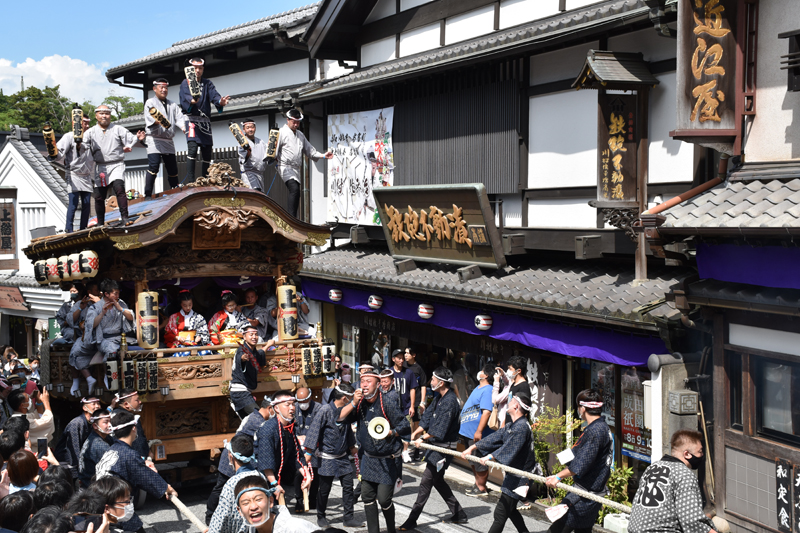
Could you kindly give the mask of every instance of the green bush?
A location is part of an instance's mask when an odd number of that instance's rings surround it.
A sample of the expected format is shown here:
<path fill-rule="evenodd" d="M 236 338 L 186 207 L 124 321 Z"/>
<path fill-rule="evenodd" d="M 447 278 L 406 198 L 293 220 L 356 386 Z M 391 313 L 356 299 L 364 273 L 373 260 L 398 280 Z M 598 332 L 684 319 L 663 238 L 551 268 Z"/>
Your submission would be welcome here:
<path fill-rule="evenodd" d="M 607 483 L 609 493 L 606 498 L 615 502 L 630 506 L 631 504 L 628 495 L 628 483 L 633 473 L 633 468 L 617 467 L 615 463 L 612 467 L 611 475 Z M 606 515 L 620 512 L 607 506 L 603 506 L 599 514 L 597 522 L 601 526 Z"/>
<path fill-rule="evenodd" d="M 545 476 L 561 471 L 565 467 L 557 462 L 551 472 L 548 466 L 551 454 L 555 455 L 567 448 L 567 436 L 580 426 L 581 420 L 573 417 L 568 426 L 566 414 L 560 414 L 560 407 L 554 407 L 544 406 L 532 427 L 536 459 L 543 469 Z M 553 504 L 557 504 L 567 493 L 562 489 L 548 489 L 548 497 Z M 571 486 L 574 482 L 571 478 L 567 478 L 562 482 Z"/>

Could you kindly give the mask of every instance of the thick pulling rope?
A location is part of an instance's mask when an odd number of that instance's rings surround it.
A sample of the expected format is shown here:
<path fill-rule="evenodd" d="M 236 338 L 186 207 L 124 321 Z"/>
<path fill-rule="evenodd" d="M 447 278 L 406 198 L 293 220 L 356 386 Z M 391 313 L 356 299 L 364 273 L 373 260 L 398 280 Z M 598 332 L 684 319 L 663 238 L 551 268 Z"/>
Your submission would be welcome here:
<path fill-rule="evenodd" d="M 171 495 L 169 501 L 175 505 L 177 509 L 195 525 L 201 532 L 205 532 L 209 528 L 181 502 L 176 495 Z"/>
<path fill-rule="evenodd" d="M 556 487 L 576 494 L 582 497 L 593 501 L 622 512 L 629 514 L 631 513 L 631 507 L 606 499 L 584 490 L 559 482 Z M 546 477 L 534 474 L 498 463 L 494 461 L 485 461 L 487 466 L 541 483 L 545 483 Z M 461 453 L 456 451 L 424 443 L 420 443 L 420 448 L 435 451 L 441 454 L 457 457 L 461 457 Z M 480 458 L 473 456 L 467 456 L 467 460 L 476 463 L 480 463 Z"/>

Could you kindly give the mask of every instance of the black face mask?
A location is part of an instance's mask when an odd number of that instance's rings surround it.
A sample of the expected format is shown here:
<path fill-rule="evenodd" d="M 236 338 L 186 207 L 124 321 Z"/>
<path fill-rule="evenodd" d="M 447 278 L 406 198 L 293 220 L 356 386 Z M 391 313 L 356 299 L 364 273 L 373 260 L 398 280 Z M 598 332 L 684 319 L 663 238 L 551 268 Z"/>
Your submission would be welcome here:
<path fill-rule="evenodd" d="M 704 462 L 704 456 L 695 456 L 691 454 L 689 455 L 692 456 L 688 459 L 689 465 L 692 470 L 697 470 Z"/>

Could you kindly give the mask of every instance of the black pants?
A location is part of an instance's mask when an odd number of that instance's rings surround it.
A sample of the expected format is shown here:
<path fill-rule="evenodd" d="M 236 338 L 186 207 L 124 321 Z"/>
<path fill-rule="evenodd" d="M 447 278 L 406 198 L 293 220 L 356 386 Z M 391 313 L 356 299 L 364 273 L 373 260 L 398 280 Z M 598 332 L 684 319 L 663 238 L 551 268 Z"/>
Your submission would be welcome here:
<path fill-rule="evenodd" d="M 200 145 L 195 141 L 187 141 L 187 147 L 188 151 L 187 156 L 187 175 L 183 182 L 190 183 L 195 181 L 195 170 L 198 148 L 199 147 L 203 159 L 201 176 L 207 176 L 209 166 L 212 159 L 212 145 Z"/>
<path fill-rule="evenodd" d="M 151 197 L 154 191 L 155 182 L 162 159 L 167 172 L 169 185 L 172 189 L 178 185 L 178 170 L 176 154 L 162 154 L 156 153 L 154 154 L 148 154 L 148 168 L 145 187 L 145 197 Z"/>
<path fill-rule="evenodd" d="M 208 526 L 219 503 L 221 493 L 225 484 L 230 478 L 220 472 L 217 472 L 217 481 L 208 498 L 205 518 L 205 522 Z"/>
<path fill-rule="evenodd" d="M 303 474 L 301 470 L 297 470 L 294 477 L 295 497 L 295 509 L 299 511 L 304 510 L 304 499 L 302 490 Z M 319 477 L 317 468 L 313 468 L 313 479 L 310 487 L 309 488 L 309 508 L 313 510 L 317 508 L 317 495 L 319 488 Z"/>
<path fill-rule="evenodd" d="M 466 518 L 466 514 L 454 495 L 450 487 L 444 479 L 446 469 L 437 472 L 436 466 L 428 462 L 422 476 L 418 491 L 418 496 L 407 521 L 415 524 L 429 498 L 432 488 L 435 488 L 447 505 L 453 517 L 460 518 Z"/>
<path fill-rule="evenodd" d="M 81 216 L 79 229 L 84 229 L 87 227 L 90 214 L 90 206 L 92 193 L 88 192 L 71 192 L 68 194 L 69 202 L 65 230 L 66 233 L 71 233 L 73 229 L 75 214 L 80 204 Z"/>
<path fill-rule="evenodd" d="M 388 533 L 396 533 L 395 520 L 395 510 L 393 506 L 393 492 L 394 486 L 387 484 L 378 484 L 362 479 L 362 500 L 364 504 L 364 509 L 367 521 L 368 533 L 380 533 L 378 505 L 382 509 L 386 525 L 386 529 Z"/>
<path fill-rule="evenodd" d="M 494 521 L 488 533 L 502 533 L 507 520 L 510 519 L 518 532 L 523 533 L 528 531 L 523 518 L 517 508 L 517 501 L 506 494 L 502 494 L 499 500 L 496 508 L 494 512 Z M 552 533 L 553 529 L 551 526 L 550 531 Z"/>
<path fill-rule="evenodd" d="M 548 530 L 548 533 L 570 533 L 572 530 L 576 533 L 592 533 L 592 527 L 584 528 L 573 528 L 566 525 L 569 515 L 572 510 L 570 507 L 570 510 L 563 516 L 552 524 Z"/>
<path fill-rule="evenodd" d="M 108 189 L 111 188 L 116 196 L 120 212 L 122 218 L 126 219 L 128 216 L 128 204 L 127 197 L 123 180 L 115 180 L 105 187 L 99 186 L 95 186 L 93 194 L 95 202 L 95 208 L 97 216 L 97 226 L 102 226 L 105 222 L 105 201 L 108 193 Z"/>
<path fill-rule="evenodd" d="M 301 190 L 300 192 L 300 183 L 294 179 L 290 179 L 285 182 L 288 190 L 288 195 L 287 208 L 289 213 L 297 219 L 297 212 L 299 207 Z"/>
<path fill-rule="evenodd" d="M 328 499 L 333 483 L 334 479 L 338 479 L 342 487 L 342 502 L 344 513 L 343 517 L 345 521 L 352 520 L 354 515 L 353 473 L 351 472 L 337 478 L 330 476 L 319 476 L 319 486 L 317 506 L 317 518 L 325 518 L 326 514 Z"/>

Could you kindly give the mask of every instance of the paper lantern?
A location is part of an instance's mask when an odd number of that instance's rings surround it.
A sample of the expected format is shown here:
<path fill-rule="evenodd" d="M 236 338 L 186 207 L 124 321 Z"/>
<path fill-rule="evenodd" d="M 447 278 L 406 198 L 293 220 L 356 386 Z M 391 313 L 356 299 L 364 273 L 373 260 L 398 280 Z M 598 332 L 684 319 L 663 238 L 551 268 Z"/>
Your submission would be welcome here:
<path fill-rule="evenodd" d="M 138 296 L 138 309 L 137 325 L 138 343 L 141 348 L 148 349 L 157 348 L 159 344 L 158 333 L 158 292 L 153 292 L 141 291 Z"/>
<path fill-rule="evenodd" d="M 108 379 L 109 387 L 109 391 L 115 391 L 119 390 L 119 364 L 116 358 L 110 357 L 106 363 L 106 375 Z"/>
<path fill-rule="evenodd" d="M 81 280 L 84 276 L 80 269 L 80 253 L 73 253 L 68 256 L 68 261 L 67 263 L 70 269 L 71 277 L 73 281 Z"/>
<path fill-rule="evenodd" d="M 58 259 L 54 257 L 46 260 L 47 274 L 47 278 L 48 282 L 53 283 L 57 283 L 61 281 L 61 278 L 58 271 Z"/>
<path fill-rule="evenodd" d="M 69 264 L 69 256 L 65 255 L 58 258 L 58 268 L 60 272 L 62 281 L 72 281 L 71 271 Z"/>
<path fill-rule="evenodd" d="M 297 339 L 299 335 L 298 328 L 298 313 L 296 301 L 296 287 L 292 285 L 282 285 L 277 288 L 277 299 L 278 307 L 277 318 L 279 338 L 282 341 Z"/>
<path fill-rule="evenodd" d="M 36 280 L 40 285 L 44 285 L 48 284 L 47 271 L 47 266 L 45 260 L 37 260 L 34 265 L 34 276 Z"/>
<path fill-rule="evenodd" d="M 493 321 L 492 317 L 488 315 L 476 315 L 474 322 L 477 329 L 482 331 L 486 331 L 491 329 Z"/>
<path fill-rule="evenodd" d="M 418 308 L 418 314 L 421 318 L 425 319 L 429 319 L 433 317 L 434 311 L 434 307 L 429 304 L 420 304 Z"/>
<path fill-rule="evenodd" d="M 368 299 L 368 305 L 371 309 L 376 310 L 381 308 L 383 304 L 383 300 L 382 297 L 375 295 L 370 295 Z"/>
<path fill-rule="evenodd" d="M 337 302 L 341 300 L 343 295 L 342 291 L 337 289 L 331 289 L 329 292 L 329 299 L 334 302 Z"/>
<path fill-rule="evenodd" d="M 83 278 L 91 278 L 96 276 L 99 270 L 99 258 L 96 252 L 91 250 L 87 250 L 80 253 L 80 268 Z"/>

